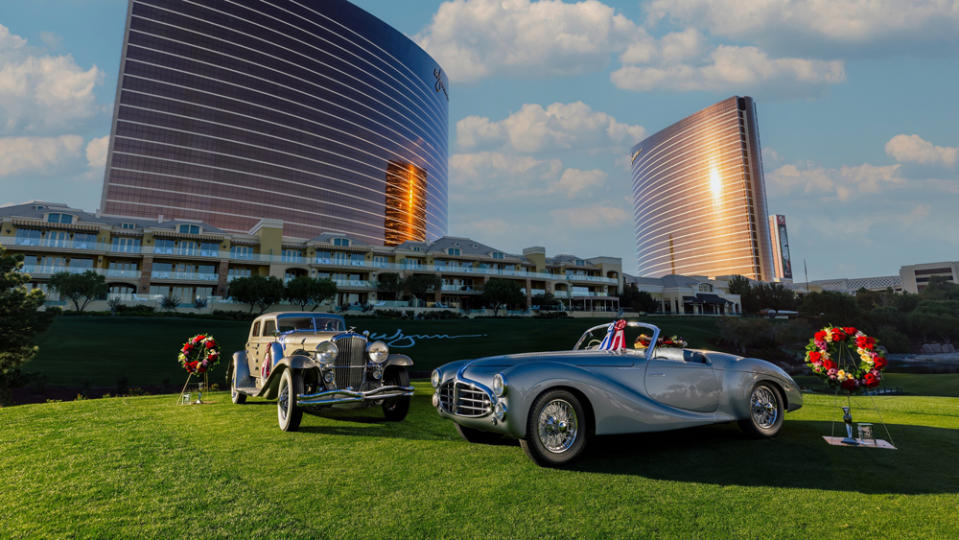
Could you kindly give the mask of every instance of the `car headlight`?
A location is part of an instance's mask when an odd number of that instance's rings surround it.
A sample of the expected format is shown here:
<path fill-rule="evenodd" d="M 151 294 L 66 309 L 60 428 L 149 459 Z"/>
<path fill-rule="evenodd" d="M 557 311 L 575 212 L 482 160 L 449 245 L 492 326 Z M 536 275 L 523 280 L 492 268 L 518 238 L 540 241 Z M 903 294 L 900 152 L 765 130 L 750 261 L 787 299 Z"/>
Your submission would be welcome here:
<path fill-rule="evenodd" d="M 385 342 L 377 341 L 372 343 L 367 347 L 367 351 L 372 362 L 379 364 L 385 362 L 389 354 L 389 349 Z"/>
<path fill-rule="evenodd" d="M 508 411 L 508 407 L 504 399 L 497 402 L 494 408 L 494 415 L 497 420 L 502 421 L 505 417 Z"/>
<path fill-rule="evenodd" d="M 506 384 L 504 379 L 501 374 L 496 374 L 493 379 L 492 389 L 494 394 L 498 397 L 504 395 L 506 391 Z"/>
<path fill-rule="evenodd" d="M 332 340 L 319 343 L 316 348 L 317 361 L 324 366 L 331 364 L 335 359 L 338 353 L 338 348 L 334 342 Z"/>
<path fill-rule="evenodd" d="M 438 387 L 440 383 L 440 375 L 438 370 L 434 369 L 432 372 L 431 377 L 431 384 L 434 388 L 438 388 Z"/>

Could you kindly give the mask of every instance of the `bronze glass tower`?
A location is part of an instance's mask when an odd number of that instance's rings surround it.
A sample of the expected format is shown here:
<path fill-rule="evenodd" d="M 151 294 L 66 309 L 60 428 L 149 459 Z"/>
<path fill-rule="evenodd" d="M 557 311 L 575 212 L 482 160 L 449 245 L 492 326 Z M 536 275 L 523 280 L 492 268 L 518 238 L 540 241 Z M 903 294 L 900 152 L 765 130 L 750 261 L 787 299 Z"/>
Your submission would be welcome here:
<path fill-rule="evenodd" d="M 197 219 L 228 231 L 246 232 L 262 218 L 283 219 L 285 236 L 311 238 L 323 232 L 347 234 L 373 244 L 438 239 L 447 231 L 448 111 L 447 81 L 438 63 L 398 31 L 345 0 L 260 0 L 255 2 L 214 0 L 130 0 L 101 211 L 108 216 Z M 397 164 L 417 177 L 403 204 L 395 204 L 391 182 Z"/>
<path fill-rule="evenodd" d="M 671 274 L 717 276 L 738 274 L 754 279 L 769 281 L 772 277 L 772 265 L 760 147 L 755 105 L 751 98 L 734 96 L 700 111 L 643 140 L 632 149 L 632 182 L 635 230 L 639 275 L 653 277 Z"/>

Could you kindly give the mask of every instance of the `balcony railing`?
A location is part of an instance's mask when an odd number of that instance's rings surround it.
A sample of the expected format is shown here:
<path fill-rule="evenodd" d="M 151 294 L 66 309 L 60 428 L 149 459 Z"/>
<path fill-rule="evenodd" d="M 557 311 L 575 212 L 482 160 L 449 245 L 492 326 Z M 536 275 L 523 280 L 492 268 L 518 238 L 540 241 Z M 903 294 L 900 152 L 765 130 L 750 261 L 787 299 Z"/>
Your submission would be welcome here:
<path fill-rule="evenodd" d="M 51 275 L 64 272 L 75 274 L 81 274 L 87 271 L 92 271 L 108 278 L 117 279 L 139 279 L 142 273 L 138 270 L 130 270 L 108 269 L 84 267 L 73 267 L 62 265 L 42 265 L 24 265 L 22 272 L 34 275 Z"/>
<path fill-rule="evenodd" d="M 167 271 L 154 271 L 150 274 L 152 279 L 174 280 L 197 281 L 207 281 L 214 282 L 219 279 L 219 275 L 215 273 L 183 272 Z"/>
<path fill-rule="evenodd" d="M 366 280 L 333 280 L 336 284 L 338 288 L 352 288 L 375 289 L 377 285 L 375 282 Z"/>

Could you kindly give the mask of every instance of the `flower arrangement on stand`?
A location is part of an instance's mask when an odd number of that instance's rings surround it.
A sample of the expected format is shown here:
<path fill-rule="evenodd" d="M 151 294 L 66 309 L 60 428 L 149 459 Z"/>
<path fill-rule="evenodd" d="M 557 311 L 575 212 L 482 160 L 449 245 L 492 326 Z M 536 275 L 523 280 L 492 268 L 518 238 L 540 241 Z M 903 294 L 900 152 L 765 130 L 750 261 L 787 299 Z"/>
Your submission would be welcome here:
<path fill-rule="evenodd" d="M 221 354 L 220 348 L 215 339 L 212 335 L 200 333 L 194 336 L 186 341 L 181 347 L 178 354 L 178 360 L 180 364 L 188 373 L 188 378 L 181 392 L 183 396 L 191 379 L 194 375 L 203 377 L 200 393 L 196 403 L 202 403 L 202 389 L 208 385 L 207 374 L 219 361 Z"/>
<path fill-rule="evenodd" d="M 806 347 L 805 363 L 811 368 L 812 372 L 825 380 L 828 384 L 851 394 L 857 393 L 862 390 L 878 386 L 882 378 L 882 373 L 887 364 L 885 348 L 879 346 L 876 339 L 853 327 L 842 327 L 828 326 L 814 333 Z"/>

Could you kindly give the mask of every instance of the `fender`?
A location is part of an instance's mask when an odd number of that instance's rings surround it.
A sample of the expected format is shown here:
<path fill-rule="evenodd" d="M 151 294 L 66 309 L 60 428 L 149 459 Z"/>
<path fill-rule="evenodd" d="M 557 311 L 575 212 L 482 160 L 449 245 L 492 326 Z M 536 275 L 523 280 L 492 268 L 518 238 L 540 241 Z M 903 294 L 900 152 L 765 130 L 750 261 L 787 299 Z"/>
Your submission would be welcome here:
<path fill-rule="evenodd" d="M 227 368 L 226 380 L 227 384 L 231 384 L 235 379 L 238 383 L 238 386 L 242 386 L 251 385 L 250 382 L 251 377 L 249 371 L 249 367 L 247 363 L 245 351 L 238 351 L 233 354 L 233 361 Z"/>
<path fill-rule="evenodd" d="M 402 354 L 390 354 L 387 359 L 382 366 L 384 369 L 391 366 L 398 366 L 409 367 L 413 366 L 413 361 L 409 356 Z"/>
<path fill-rule="evenodd" d="M 268 399 L 272 399 L 276 397 L 278 390 L 279 382 L 283 372 L 290 369 L 295 370 L 303 370 L 318 367 L 312 357 L 296 355 L 291 357 L 283 357 L 271 367 L 270 374 L 257 394 L 258 397 L 264 397 Z"/>

